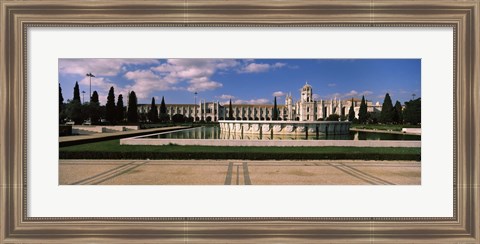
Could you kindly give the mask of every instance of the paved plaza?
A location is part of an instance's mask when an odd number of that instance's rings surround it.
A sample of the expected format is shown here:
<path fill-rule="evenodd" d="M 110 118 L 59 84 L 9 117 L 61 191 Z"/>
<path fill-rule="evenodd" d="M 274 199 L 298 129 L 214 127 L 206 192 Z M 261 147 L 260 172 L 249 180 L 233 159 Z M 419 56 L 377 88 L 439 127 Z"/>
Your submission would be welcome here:
<path fill-rule="evenodd" d="M 421 185 L 421 171 L 420 162 L 414 161 L 374 161 L 352 160 L 324 160 L 294 161 L 290 160 L 280 161 L 221 160 L 60 160 L 59 171 L 59 185 L 66 185 Z"/>

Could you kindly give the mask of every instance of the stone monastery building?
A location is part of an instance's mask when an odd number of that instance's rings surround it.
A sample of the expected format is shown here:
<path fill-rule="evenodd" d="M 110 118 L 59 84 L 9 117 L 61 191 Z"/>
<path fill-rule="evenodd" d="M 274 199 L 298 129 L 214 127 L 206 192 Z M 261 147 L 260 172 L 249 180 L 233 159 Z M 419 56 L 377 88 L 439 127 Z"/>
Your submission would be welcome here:
<path fill-rule="evenodd" d="M 322 100 L 314 100 L 312 87 L 307 83 L 301 88 L 300 100 L 294 102 L 290 93 L 286 96 L 284 105 L 277 105 L 279 112 L 279 120 L 314 121 L 323 120 L 332 114 L 348 116 L 348 112 L 352 103 L 352 99 L 340 100 L 341 99 Z M 229 104 L 225 104 L 221 105 L 218 101 L 212 102 L 202 100 L 197 104 L 166 104 L 167 112 L 171 119 L 176 114 L 180 114 L 188 118 L 193 118 L 194 121 L 204 120 L 205 121 L 217 121 L 227 119 L 229 114 Z M 232 104 L 233 116 L 236 120 L 272 120 L 274 104 Z M 367 101 L 367 112 L 380 112 L 382 107 L 378 101 L 375 105 L 371 101 Z M 146 115 L 150 109 L 151 104 L 138 104 L 138 113 L 141 115 Z M 354 98 L 353 103 L 355 114 L 357 118 L 360 107 L 361 99 Z M 158 112 L 161 104 L 157 104 Z"/>

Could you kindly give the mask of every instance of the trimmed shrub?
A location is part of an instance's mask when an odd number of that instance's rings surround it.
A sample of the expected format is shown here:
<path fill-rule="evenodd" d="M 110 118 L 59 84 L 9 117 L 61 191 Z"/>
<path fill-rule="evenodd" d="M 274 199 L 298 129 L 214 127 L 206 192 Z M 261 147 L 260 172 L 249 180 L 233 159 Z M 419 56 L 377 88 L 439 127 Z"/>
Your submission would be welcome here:
<path fill-rule="evenodd" d="M 73 151 L 60 151 L 59 159 L 144 159 L 226 159 L 255 160 L 306 160 L 335 159 L 346 159 L 369 160 L 410 160 L 421 161 L 421 155 L 416 153 L 408 154 L 400 154 L 394 153 L 390 154 L 374 153 L 357 153 L 353 152 L 337 153 L 275 153 L 249 152 L 172 152 L 148 151 L 124 152 L 107 152 L 85 151 L 81 152 Z"/>

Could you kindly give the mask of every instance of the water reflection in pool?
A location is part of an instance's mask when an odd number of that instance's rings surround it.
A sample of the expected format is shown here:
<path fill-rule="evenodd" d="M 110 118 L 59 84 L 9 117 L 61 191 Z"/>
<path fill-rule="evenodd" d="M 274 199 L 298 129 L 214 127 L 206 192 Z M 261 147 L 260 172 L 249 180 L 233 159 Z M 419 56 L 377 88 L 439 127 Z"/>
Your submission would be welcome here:
<path fill-rule="evenodd" d="M 276 135 L 268 134 L 264 135 L 254 134 L 229 133 L 221 132 L 219 127 L 215 126 L 210 127 L 200 127 L 166 133 L 151 135 L 143 138 L 162 139 L 166 138 L 173 139 L 227 139 L 250 140 L 324 140 L 421 140 L 421 136 L 414 135 L 379 133 L 369 132 L 355 132 L 351 131 L 349 134 L 343 135 L 325 135 L 321 134 L 317 136 L 316 134 L 310 135 L 301 134 L 293 135 Z"/>

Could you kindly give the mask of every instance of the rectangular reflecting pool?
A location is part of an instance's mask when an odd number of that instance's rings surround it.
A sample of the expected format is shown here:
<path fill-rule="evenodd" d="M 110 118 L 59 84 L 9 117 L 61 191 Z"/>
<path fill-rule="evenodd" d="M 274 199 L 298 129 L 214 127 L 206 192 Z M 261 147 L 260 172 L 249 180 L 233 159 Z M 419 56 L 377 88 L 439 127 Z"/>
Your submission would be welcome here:
<path fill-rule="evenodd" d="M 305 134 L 276 135 L 271 133 L 267 134 L 251 134 L 231 133 L 222 132 L 218 126 L 214 126 L 210 127 L 199 127 L 177 131 L 162 133 L 139 137 L 143 139 L 202 139 L 247 140 L 377 140 L 400 141 L 421 141 L 421 135 L 411 135 L 394 133 L 376 132 L 362 132 L 350 131 L 350 133 L 345 135 Z"/>

